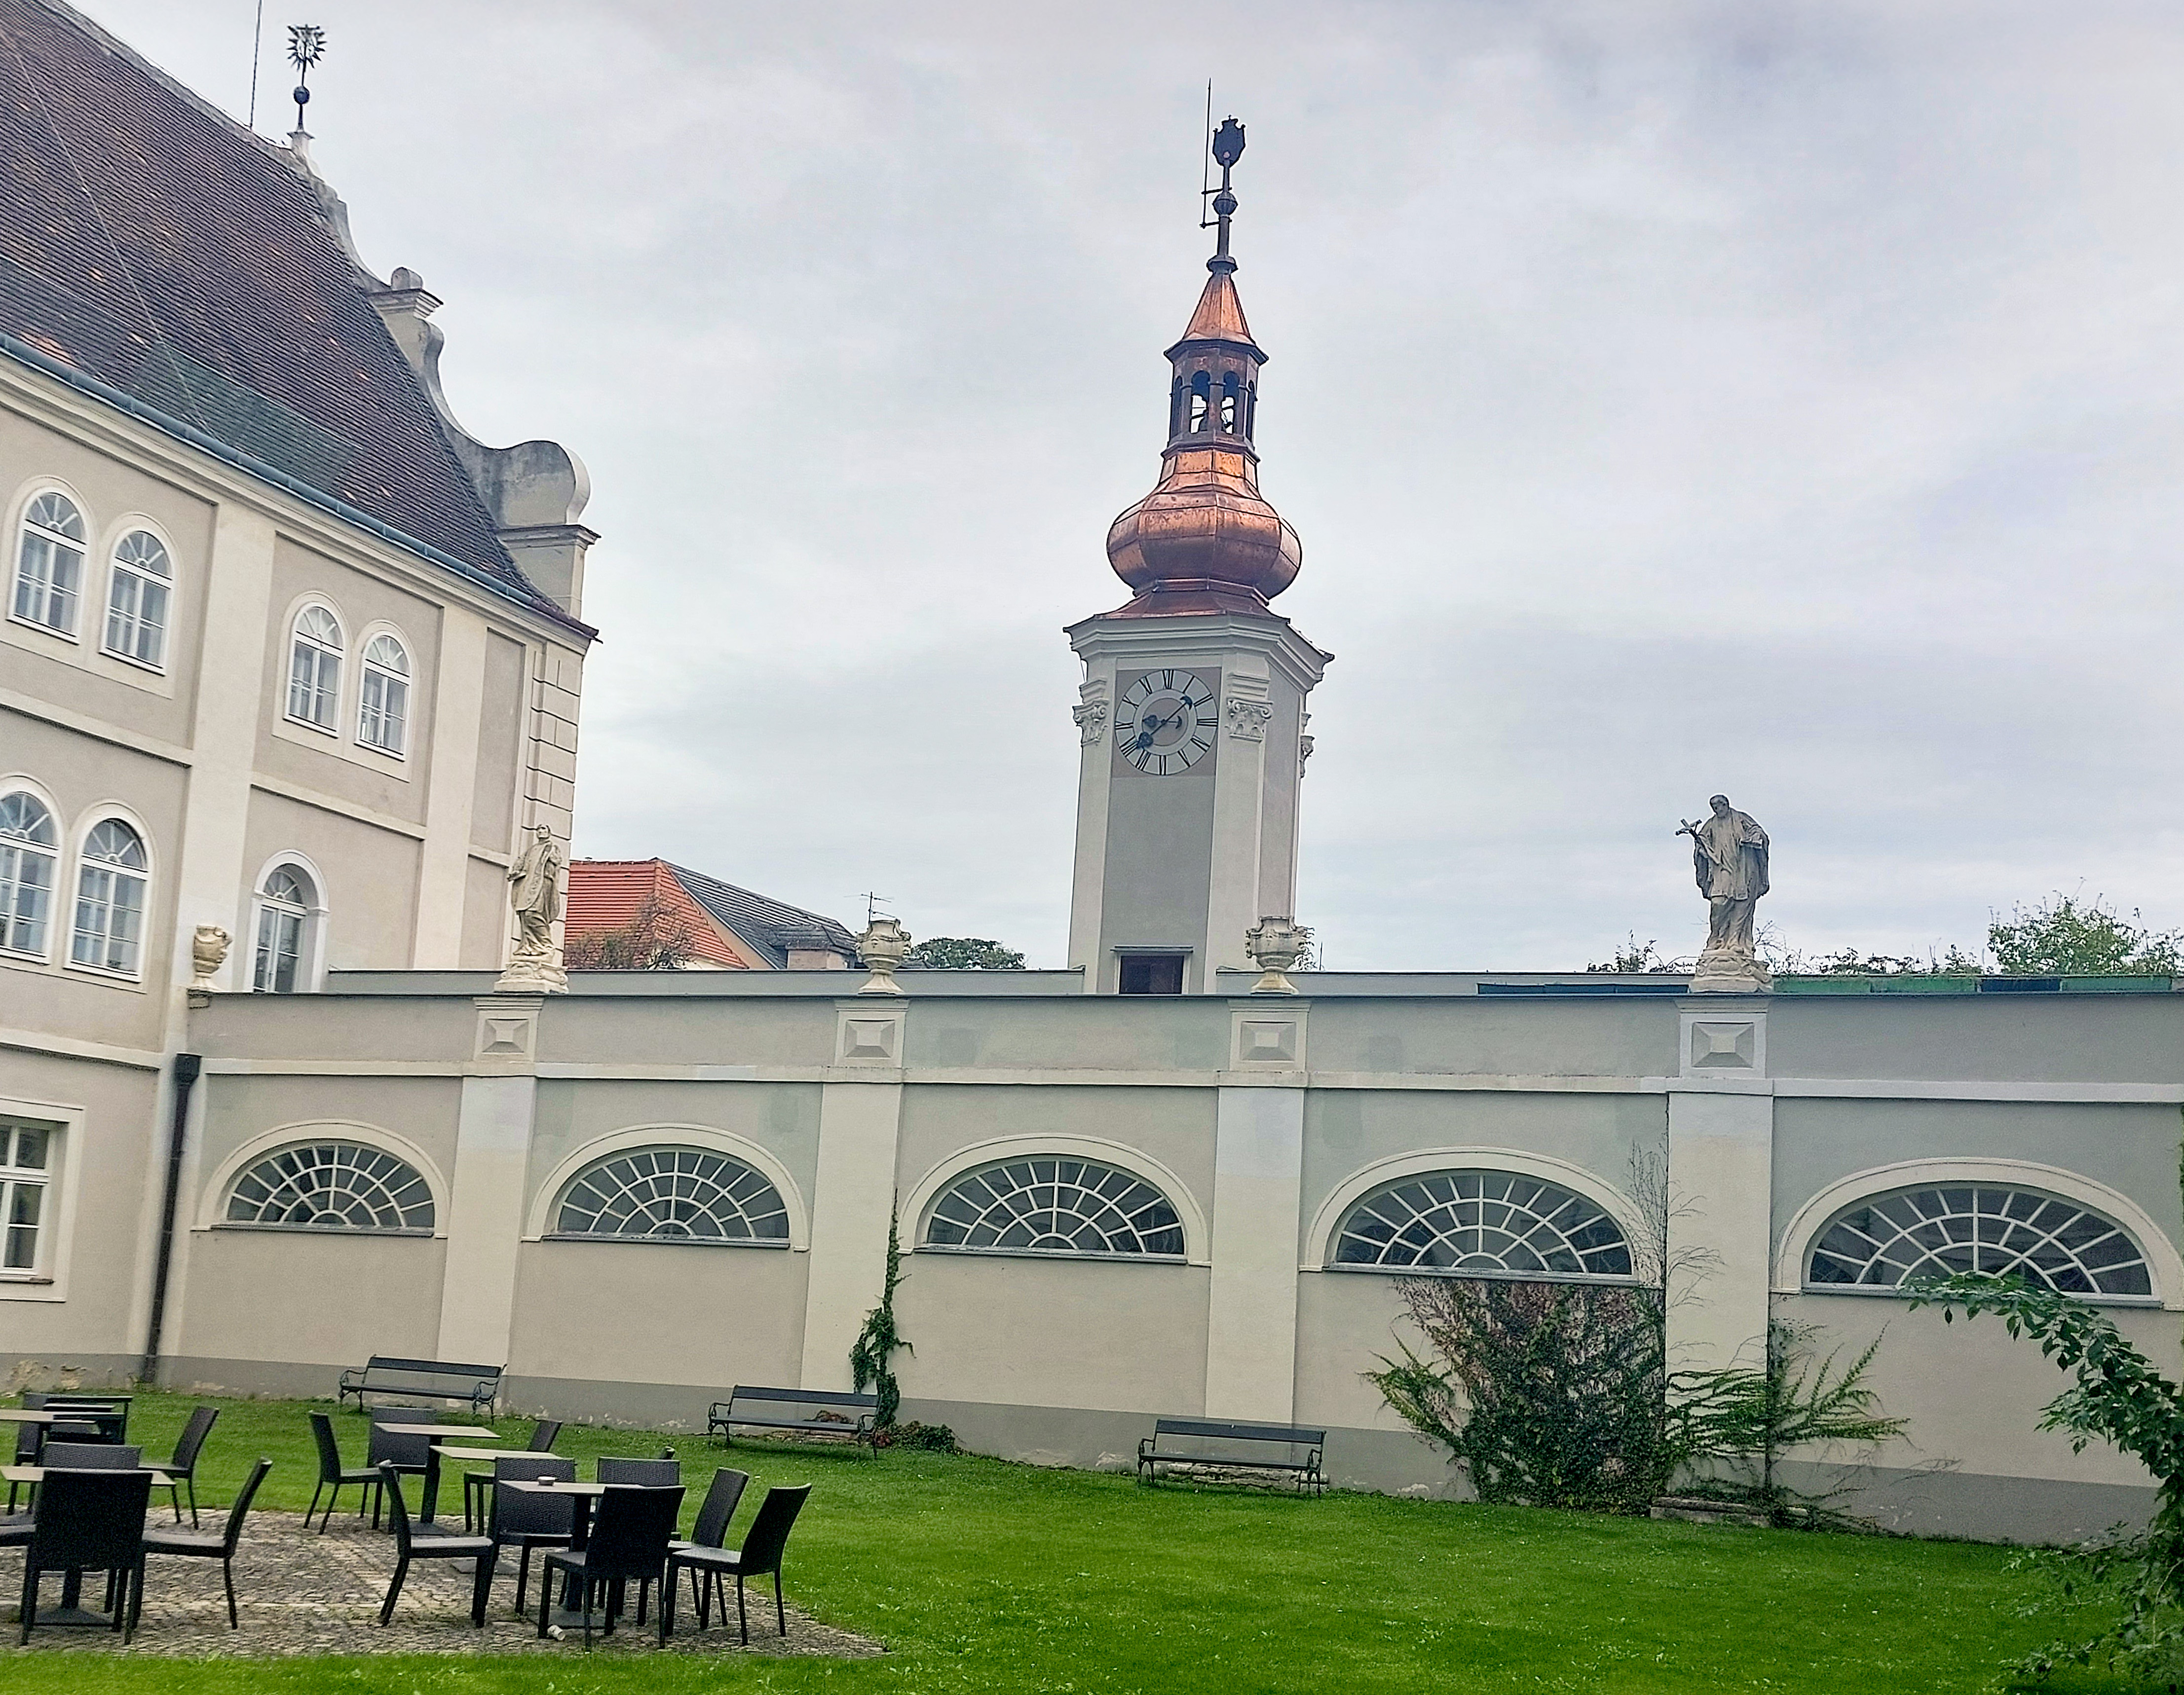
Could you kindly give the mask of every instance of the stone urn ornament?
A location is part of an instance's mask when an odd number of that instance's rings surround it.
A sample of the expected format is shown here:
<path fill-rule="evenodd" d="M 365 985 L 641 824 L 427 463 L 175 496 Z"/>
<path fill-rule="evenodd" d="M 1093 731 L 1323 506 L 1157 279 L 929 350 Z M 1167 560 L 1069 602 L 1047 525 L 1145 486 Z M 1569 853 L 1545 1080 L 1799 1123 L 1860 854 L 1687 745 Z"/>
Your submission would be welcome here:
<path fill-rule="evenodd" d="M 208 994 L 214 989 L 213 977 L 223 966 L 233 939 L 224 927 L 209 924 L 196 925 L 192 935 L 192 959 L 195 975 L 187 989 L 193 994 Z"/>
<path fill-rule="evenodd" d="M 859 959 L 872 974 L 856 992 L 870 994 L 900 994 L 903 992 L 893 975 L 911 948 L 913 939 L 900 920 L 891 917 L 874 916 L 856 942 Z"/>
<path fill-rule="evenodd" d="M 1284 974 L 1308 953 L 1312 931 L 1285 917 L 1265 917 L 1245 934 L 1245 954 L 1262 968 L 1262 975 L 1249 992 L 1295 994 L 1301 992 Z"/>

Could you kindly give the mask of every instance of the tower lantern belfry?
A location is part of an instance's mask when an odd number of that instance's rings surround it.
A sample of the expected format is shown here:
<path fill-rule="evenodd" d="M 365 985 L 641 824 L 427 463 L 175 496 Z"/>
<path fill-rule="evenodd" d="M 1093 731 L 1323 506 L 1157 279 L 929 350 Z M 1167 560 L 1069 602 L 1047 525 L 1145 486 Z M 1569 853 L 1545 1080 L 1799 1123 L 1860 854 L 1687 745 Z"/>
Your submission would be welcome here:
<path fill-rule="evenodd" d="M 1259 492 L 1256 429 L 1260 376 L 1268 358 L 1254 340 L 1234 283 L 1233 170 L 1244 149 L 1245 127 L 1229 117 L 1211 137 L 1222 181 L 1212 200 L 1217 233 L 1208 277 L 1181 338 L 1165 351 L 1171 370 L 1167 437 L 1156 487 L 1116 518 L 1106 539 L 1109 562 L 1134 594 L 1125 605 L 1072 625 L 1067 632 L 1085 670 L 1076 709 L 1083 757 L 1069 947 L 1089 992 L 1158 993 L 1219 992 L 1218 971 L 1251 968 L 1246 935 L 1267 920 L 1293 920 L 1306 697 L 1330 659 L 1268 604 L 1297 577 L 1302 559 L 1298 536 Z"/>
<path fill-rule="evenodd" d="M 1244 148 L 1244 126 L 1231 116 L 1215 132 L 1212 152 L 1222 168 L 1222 182 L 1212 201 L 1217 231 L 1216 253 L 1206 262 L 1210 275 L 1182 337 L 1165 352 L 1173 369 L 1167 438 L 1156 489 L 1114 520 L 1107 538 L 1108 559 L 1119 576 L 1139 594 L 1182 587 L 1261 606 L 1289 586 L 1301 567 L 1301 547 L 1295 532 L 1258 492 L 1255 428 L 1259 378 L 1268 356 L 1254 342 L 1233 279 L 1238 264 L 1231 252 L 1231 222 L 1238 204 L 1231 183 L 1233 170 Z"/>

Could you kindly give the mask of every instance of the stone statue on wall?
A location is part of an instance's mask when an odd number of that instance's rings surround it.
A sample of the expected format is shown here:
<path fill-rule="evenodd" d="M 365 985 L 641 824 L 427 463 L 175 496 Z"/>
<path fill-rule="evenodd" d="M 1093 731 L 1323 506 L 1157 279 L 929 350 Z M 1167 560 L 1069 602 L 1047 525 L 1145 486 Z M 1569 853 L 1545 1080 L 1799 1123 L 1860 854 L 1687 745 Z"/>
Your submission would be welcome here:
<path fill-rule="evenodd" d="M 1691 836 L 1696 884 L 1709 905 L 1708 939 L 1697 963 L 1691 984 L 1693 992 L 1763 993 L 1772 988 L 1771 975 L 1756 956 L 1754 931 L 1757 901 L 1769 892 L 1769 837 L 1753 818 L 1733 808 L 1724 795 L 1710 798 L 1711 816 L 1701 821 L 1684 821 L 1678 833 Z"/>
<path fill-rule="evenodd" d="M 508 966 L 495 986 L 500 992 L 544 992 L 566 990 L 567 980 L 552 937 L 552 928 L 562 914 L 561 878 L 566 859 L 549 826 L 541 824 L 535 828 L 532 840 L 510 865 L 507 875 L 519 934 Z"/>

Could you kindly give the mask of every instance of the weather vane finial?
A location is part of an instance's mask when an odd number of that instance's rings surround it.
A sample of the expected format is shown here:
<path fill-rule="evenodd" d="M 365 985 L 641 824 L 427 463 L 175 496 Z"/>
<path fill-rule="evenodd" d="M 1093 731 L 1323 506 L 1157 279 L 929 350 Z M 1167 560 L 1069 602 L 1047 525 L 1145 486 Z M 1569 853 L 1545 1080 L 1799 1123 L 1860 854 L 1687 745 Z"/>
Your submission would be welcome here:
<path fill-rule="evenodd" d="M 1245 147 L 1245 127 L 1231 114 L 1212 134 L 1210 143 L 1212 156 L 1223 170 L 1219 188 L 1212 192 L 1212 208 L 1215 214 L 1217 231 L 1216 254 L 1208 262 L 1208 270 L 1235 270 L 1235 262 L 1230 254 L 1230 221 L 1239 204 L 1231 187 L 1231 172 Z"/>
<path fill-rule="evenodd" d="M 308 86 L 308 72 L 323 58 L 326 43 L 326 31 L 318 25 L 292 25 L 288 27 L 287 58 L 298 72 L 298 81 L 292 95 L 297 108 L 297 131 L 304 131 L 304 110 L 311 97 Z"/>

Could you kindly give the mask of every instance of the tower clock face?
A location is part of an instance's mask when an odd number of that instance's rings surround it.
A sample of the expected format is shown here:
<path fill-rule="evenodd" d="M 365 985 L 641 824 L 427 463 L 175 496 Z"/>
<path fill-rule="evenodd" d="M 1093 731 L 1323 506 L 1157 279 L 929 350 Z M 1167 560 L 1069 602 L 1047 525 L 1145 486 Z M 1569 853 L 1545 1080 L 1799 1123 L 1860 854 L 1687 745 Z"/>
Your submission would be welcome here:
<path fill-rule="evenodd" d="M 1164 670 L 1145 672 L 1123 689 L 1119 699 L 1115 735 L 1117 753 L 1136 770 L 1149 775 L 1170 775 L 1187 771 L 1213 750 L 1217 723 L 1215 686 L 1205 677 L 1189 670 Z"/>

